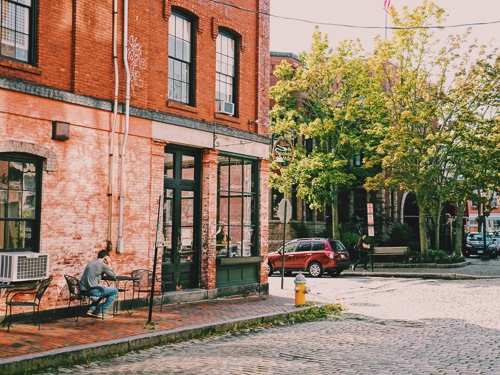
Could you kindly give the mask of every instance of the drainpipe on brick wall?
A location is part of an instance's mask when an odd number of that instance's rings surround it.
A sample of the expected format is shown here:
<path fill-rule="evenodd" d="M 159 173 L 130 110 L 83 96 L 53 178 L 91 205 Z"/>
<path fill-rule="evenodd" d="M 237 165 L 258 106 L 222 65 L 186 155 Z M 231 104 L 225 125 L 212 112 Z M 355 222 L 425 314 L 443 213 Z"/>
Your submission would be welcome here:
<path fill-rule="evenodd" d="M 113 191 L 114 159 L 114 139 L 116 128 L 118 108 L 119 78 L 119 73 L 117 49 L 117 35 L 118 13 L 118 0 L 113 0 L 113 36 L 112 34 L 113 41 L 113 59 L 115 78 L 114 103 L 112 126 L 109 143 L 109 170 L 108 193 L 108 223 L 107 246 L 109 252 L 112 248 L 112 243 L 111 239 L 112 235 Z"/>
<path fill-rule="evenodd" d="M 123 18 L 124 16 L 123 37 L 123 57 L 126 74 L 126 84 L 125 107 L 125 127 L 120 156 L 121 157 L 120 178 L 119 207 L 118 239 L 116 253 L 123 253 L 124 249 L 123 230 L 123 217 L 124 195 L 124 176 L 125 178 L 124 168 L 125 150 L 129 127 L 130 97 L 130 71 L 128 61 L 128 0 L 124 0 L 124 11 Z"/>

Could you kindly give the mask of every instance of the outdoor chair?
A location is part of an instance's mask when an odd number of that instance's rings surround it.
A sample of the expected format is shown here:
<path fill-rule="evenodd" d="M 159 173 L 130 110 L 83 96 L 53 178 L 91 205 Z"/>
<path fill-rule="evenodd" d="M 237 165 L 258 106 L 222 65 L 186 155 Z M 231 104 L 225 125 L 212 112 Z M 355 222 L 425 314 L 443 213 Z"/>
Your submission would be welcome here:
<path fill-rule="evenodd" d="M 69 291 L 69 295 L 68 308 L 69 308 L 72 301 L 79 301 L 80 308 L 86 302 L 90 306 L 94 304 L 97 308 L 104 295 L 104 291 L 101 287 L 97 287 L 101 294 L 101 296 L 91 296 L 82 294 L 80 287 L 80 280 L 74 276 L 68 275 L 64 275 L 66 280 Z M 77 313 L 76 321 L 78 321 L 79 316 Z"/>
<path fill-rule="evenodd" d="M 153 279 L 153 271 L 146 269 L 136 269 L 131 272 L 131 276 L 134 278 L 139 278 L 139 280 L 133 280 L 133 290 L 132 303 L 131 310 L 137 293 L 137 311 L 139 307 L 139 299 L 141 293 L 150 296 L 152 283 Z"/>
<path fill-rule="evenodd" d="M 7 322 L 8 326 L 7 332 L 10 332 L 10 328 L 12 319 L 12 307 L 33 307 L 33 314 L 35 325 L 38 324 L 38 328 L 40 331 L 40 322 L 39 313 L 41 301 L 43 296 L 52 280 L 51 278 L 47 278 L 40 281 L 36 290 L 28 291 L 23 291 L 15 292 L 8 296 L 8 300 L 6 302 L 6 317 L 7 315 L 7 307 L 9 311 Z M 24 301 L 16 300 L 17 297 L 23 295 L 33 295 L 34 297 L 33 301 Z"/>

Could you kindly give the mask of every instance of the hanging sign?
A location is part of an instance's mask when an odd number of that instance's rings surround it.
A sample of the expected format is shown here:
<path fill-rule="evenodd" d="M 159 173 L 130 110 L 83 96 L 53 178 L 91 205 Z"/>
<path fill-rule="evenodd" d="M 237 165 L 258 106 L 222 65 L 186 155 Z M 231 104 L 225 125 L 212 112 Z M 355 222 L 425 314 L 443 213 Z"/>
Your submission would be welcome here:
<path fill-rule="evenodd" d="M 292 162 L 294 158 L 294 149 L 292 143 L 288 140 L 282 137 L 281 137 L 273 144 L 273 160 L 277 162 L 278 165 L 282 168 L 288 168 Z"/>

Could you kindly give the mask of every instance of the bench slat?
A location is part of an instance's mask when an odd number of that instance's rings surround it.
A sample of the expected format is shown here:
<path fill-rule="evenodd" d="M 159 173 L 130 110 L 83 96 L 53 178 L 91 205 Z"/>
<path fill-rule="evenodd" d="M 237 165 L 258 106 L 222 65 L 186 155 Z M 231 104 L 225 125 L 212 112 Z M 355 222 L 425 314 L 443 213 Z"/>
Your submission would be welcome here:
<path fill-rule="evenodd" d="M 373 251 L 373 255 L 406 255 L 408 251 L 408 247 L 374 247 Z"/>

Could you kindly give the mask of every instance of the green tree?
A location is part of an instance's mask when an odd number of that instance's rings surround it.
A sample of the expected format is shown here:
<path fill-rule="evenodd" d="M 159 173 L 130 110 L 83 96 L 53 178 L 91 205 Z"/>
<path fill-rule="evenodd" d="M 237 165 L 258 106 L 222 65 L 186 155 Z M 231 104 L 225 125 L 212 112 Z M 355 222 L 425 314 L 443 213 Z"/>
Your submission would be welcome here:
<path fill-rule="evenodd" d="M 337 205 L 339 194 L 364 181 L 366 171 L 353 168 L 352 161 L 355 155 L 366 149 L 366 135 L 365 128 L 375 121 L 382 123 L 389 118 L 382 93 L 382 83 L 379 76 L 374 75 L 358 41 L 345 41 L 333 50 L 329 45 L 327 36 L 316 30 L 310 51 L 299 56 L 303 66 L 294 67 L 284 61 L 279 65 L 274 73 L 280 80 L 270 91 L 270 96 L 276 103 L 271 112 L 271 133 L 288 138 L 295 144 L 295 161 L 286 169 L 280 169 L 276 163 L 271 164 L 270 185 L 289 195 L 292 189 L 313 208 L 322 210 L 329 204 L 332 210 L 332 236 L 339 238 Z M 307 140 L 312 140 L 312 148 L 304 147 Z"/>
<path fill-rule="evenodd" d="M 465 200 L 477 197 L 477 191 L 496 191 L 500 185 L 498 136 L 500 132 L 498 116 L 498 103 L 499 75 L 497 50 L 492 50 L 488 55 L 486 46 L 471 45 L 464 51 L 470 31 L 462 35 L 449 35 L 443 43 L 438 36 L 443 31 L 433 27 L 444 22 L 444 11 L 432 2 L 426 0 L 411 12 L 405 6 L 401 17 L 392 7 L 391 14 L 395 29 L 393 37 L 386 41 L 378 40 L 377 53 L 370 59 L 374 72 L 384 80 L 386 87 L 383 95 L 390 115 L 390 123 L 374 123 L 370 133 L 381 143 L 371 143 L 372 152 L 366 166 L 381 166 L 385 172 L 368 178 L 365 187 L 372 190 L 386 188 L 415 193 L 419 210 L 419 224 L 421 251 L 425 256 L 428 249 L 426 217 L 433 217 L 435 244 L 439 244 L 439 230 L 442 208 L 445 202 L 457 202 L 459 207 L 460 223 Z M 456 251 L 461 245 L 461 239 L 457 238 Z"/>

